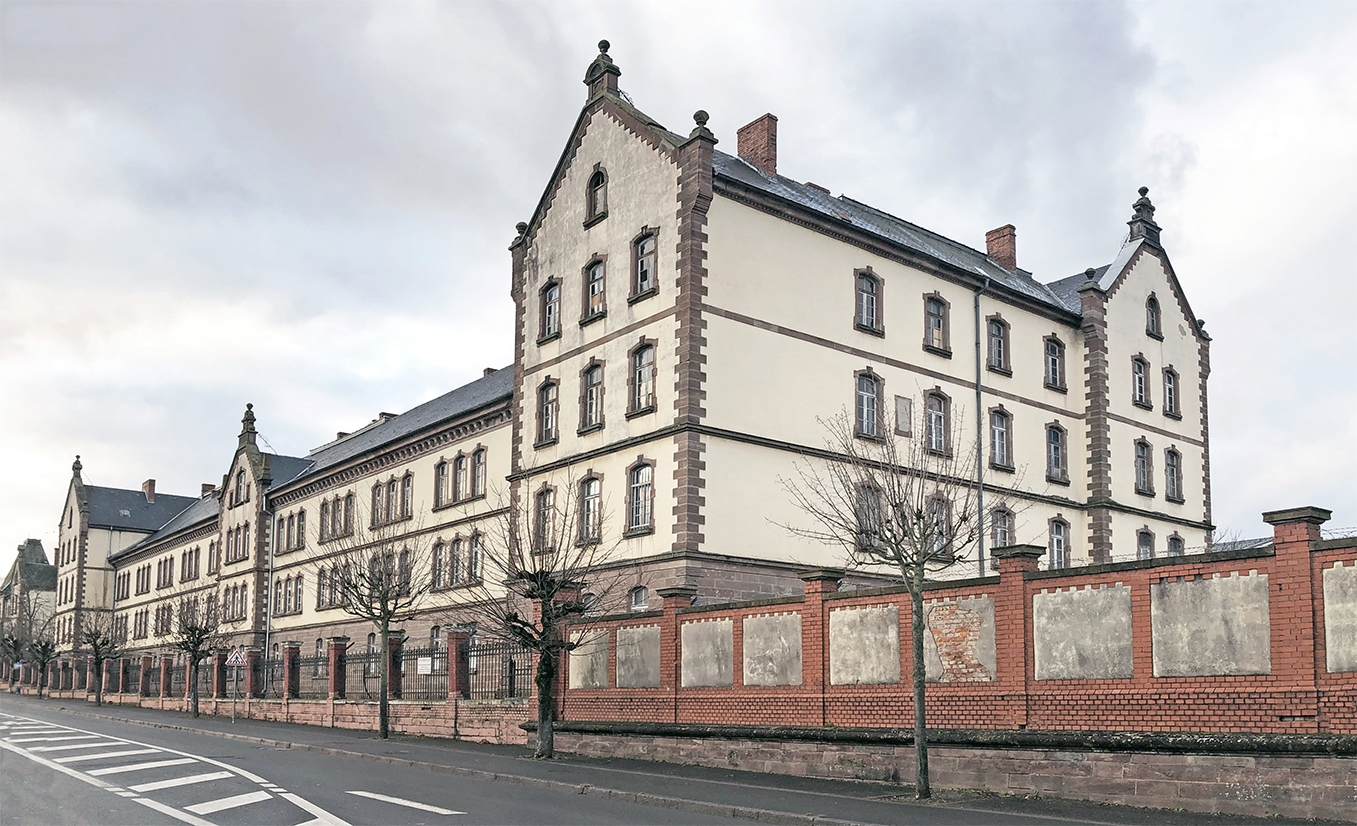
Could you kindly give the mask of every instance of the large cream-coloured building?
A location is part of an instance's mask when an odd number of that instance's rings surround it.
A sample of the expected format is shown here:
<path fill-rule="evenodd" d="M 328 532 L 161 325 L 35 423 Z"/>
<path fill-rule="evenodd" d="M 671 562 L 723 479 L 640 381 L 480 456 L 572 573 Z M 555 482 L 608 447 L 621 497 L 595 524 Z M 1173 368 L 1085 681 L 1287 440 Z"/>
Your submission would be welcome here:
<path fill-rule="evenodd" d="M 824 421 L 846 413 L 862 440 L 900 439 L 940 453 L 981 445 L 980 479 L 992 500 L 1023 505 L 984 513 L 986 545 L 1042 544 L 1055 567 L 1180 553 L 1209 544 L 1211 523 L 1206 396 L 1209 342 L 1169 263 L 1146 189 L 1132 205 L 1128 233 L 1108 227 L 1110 263 L 1046 284 L 1018 266 L 1013 226 L 988 231 L 984 251 L 946 238 L 876 208 L 778 174 L 777 119 L 767 114 L 739 130 L 736 154 L 721 151 L 702 111 L 686 137 L 658 125 L 618 90 L 619 71 L 604 45 L 586 73 L 587 99 L 539 201 L 511 244 L 510 289 L 515 303 L 514 364 L 398 416 L 385 415 L 298 458 L 260 452 L 250 409 L 222 481 L 193 498 L 111 490 L 130 504 L 119 519 L 95 519 L 77 466 L 62 521 L 59 577 L 80 581 L 65 614 L 76 628 L 80 611 L 112 611 L 139 647 L 163 647 L 170 624 L 167 605 L 191 593 L 224 605 L 239 643 L 271 648 L 277 640 L 319 641 L 341 632 L 360 640 L 368 631 L 333 605 L 325 558 L 360 526 L 385 528 L 438 548 L 435 601 L 454 606 L 477 575 L 478 539 L 512 502 L 531 510 L 578 500 L 577 531 L 619 540 L 633 609 L 658 605 L 657 588 L 696 585 L 702 603 L 796 593 L 800 570 L 844 563 L 839 550 L 796 539 L 782 525 L 803 520 L 783 486 L 799 462 L 824 459 Z M 985 571 L 982 547 L 966 571 Z"/>

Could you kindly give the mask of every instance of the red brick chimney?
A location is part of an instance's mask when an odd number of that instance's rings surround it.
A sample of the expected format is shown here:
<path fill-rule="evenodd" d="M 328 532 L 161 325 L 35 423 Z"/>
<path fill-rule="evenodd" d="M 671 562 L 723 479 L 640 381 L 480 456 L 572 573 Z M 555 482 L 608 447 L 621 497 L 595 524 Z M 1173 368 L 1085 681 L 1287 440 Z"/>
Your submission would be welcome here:
<path fill-rule="evenodd" d="M 201 483 L 200 488 L 200 496 L 206 496 L 215 492 L 216 486 L 211 483 Z"/>
<path fill-rule="evenodd" d="M 998 264 L 1006 269 L 1013 271 L 1017 269 L 1016 258 L 1016 229 L 1013 225 L 1009 224 L 986 232 L 987 255 Z"/>
<path fill-rule="evenodd" d="M 771 114 L 766 114 L 737 131 L 737 147 L 739 157 L 771 176 L 777 176 L 777 117 Z"/>
<path fill-rule="evenodd" d="M 488 367 L 483 369 L 483 377 L 488 377 L 496 372 L 497 372 L 497 368 L 492 368 Z"/>
<path fill-rule="evenodd" d="M 143 482 L 142 489 L 148 504 L 155 502 L 155 485 L 156 483 L 154 479 L 149 479 Z"/>

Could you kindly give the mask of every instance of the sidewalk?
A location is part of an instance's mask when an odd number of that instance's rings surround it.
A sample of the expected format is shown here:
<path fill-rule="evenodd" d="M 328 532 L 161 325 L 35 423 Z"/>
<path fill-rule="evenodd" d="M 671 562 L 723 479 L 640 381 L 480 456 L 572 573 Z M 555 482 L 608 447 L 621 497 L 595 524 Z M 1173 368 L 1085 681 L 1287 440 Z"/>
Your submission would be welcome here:
<path fill-rule="evenodd" d="M 624 759 L 597 759 L 563 755 L 552 761 L 533 760 L 529 748 L 395 735 L 384 742 L 368 732 L 275 722 L 203 716 L 195 720 L 182 713 L 132 707 L 99 707 L 73 700 L 46 700 L 5 695 L 0 702 L 8 713 L 60 709 L 79 715 L 252 741 L 280 748 L 298 748 L 498 781 L 551 788 L 575 793 L 619 797 L 643 804 L 785 824 L 892 824 L 926 815 L 928 823 L 965 824 L 983 815 L 1008 815 L 1014 822 L 1069 821 L 1105 824 L 1191 826 L 1232 823 L 1261 823 L 1265 819 L 1131 808 L 1068 800 L 1004 797 L 952 791 L 935 791 L 935 799 L 924 804 L 913 800 L 911 787 L 891 784 L 809 778 Z M 1267 823 L 1316 823 L 1267 817 Z"/>

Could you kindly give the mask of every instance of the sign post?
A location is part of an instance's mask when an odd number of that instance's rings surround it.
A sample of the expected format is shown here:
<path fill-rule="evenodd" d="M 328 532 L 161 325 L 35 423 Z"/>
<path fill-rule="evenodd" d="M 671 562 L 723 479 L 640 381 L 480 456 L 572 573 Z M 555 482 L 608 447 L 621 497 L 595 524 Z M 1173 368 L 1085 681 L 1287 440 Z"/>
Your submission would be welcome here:
<path fill-rule="evenodd" d="M 236 718 L 236 706 L 238 695 L 238 691 L 240 668 L 246 663 L 241 649 L 235 649 L 228 657 L 226 665 L 233 667 L 232 719 L 233 724 Z"/>

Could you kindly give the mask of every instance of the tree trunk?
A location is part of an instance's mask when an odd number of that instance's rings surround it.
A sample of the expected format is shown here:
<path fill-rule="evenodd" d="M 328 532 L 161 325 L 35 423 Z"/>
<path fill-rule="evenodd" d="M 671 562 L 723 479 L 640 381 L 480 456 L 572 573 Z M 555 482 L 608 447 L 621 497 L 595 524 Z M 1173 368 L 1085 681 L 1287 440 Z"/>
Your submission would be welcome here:
<path fill-rule="evenodd" d="M 191 715 L 194 719 L 199 717 L 199 670 L 200 664 L 198 660 L 192 660 L 189 671 L 192 682 L 190 688 L 190 695 Z"/>
<path fill-rule="evenodd" d="M 911 592 L 911 615 L 913 659 L 914 719 L 914 732 L 916 767 L 916 799 L 926 799 L 931 797 L 926 734 L 926 678 L 924 650 L 924 635 L 926 631 L 922 590 L 922 576 L 918 576 Z"/>
<path fill-rule="evenodd" d="M 553 648 L 540 653 L 535 679 L 538 696 L 538 742 L 534 757 L 538 759 L 551 759 L 554 755 L 554 708 L 555 652 Z"/>
<path fill-rule="evenodd" d="M 96 707 L 102 707 L 102 698 L 105 675 L 104 663 L 102 659 L 95 658 L 94 663 L 94 669 L 96 673 L 95 687 Z"/>
<path fill-rule="evenodd" d="M 389 626 L 384 622 L 380 628 L 380 646 L 381 652 L 380 673 L 379 712 L 379 739 L 389 739 L 389 711 L 388 698 L 389 676 Z"/>

